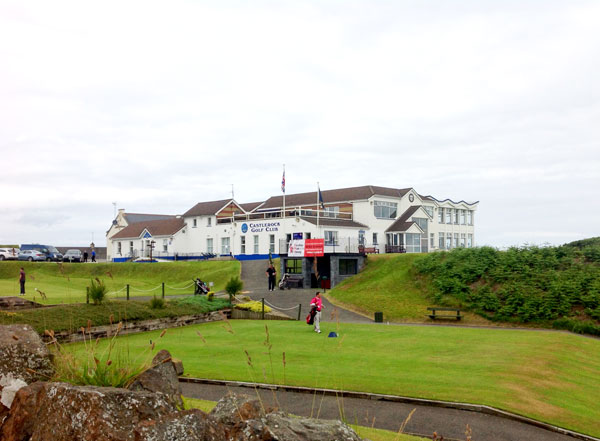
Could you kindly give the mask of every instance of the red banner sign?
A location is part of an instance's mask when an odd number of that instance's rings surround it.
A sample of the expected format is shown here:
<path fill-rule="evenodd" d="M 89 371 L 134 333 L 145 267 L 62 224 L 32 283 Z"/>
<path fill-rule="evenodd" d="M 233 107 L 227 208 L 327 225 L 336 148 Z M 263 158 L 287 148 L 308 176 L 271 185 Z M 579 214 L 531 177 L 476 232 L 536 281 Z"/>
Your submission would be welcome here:
<path fill-rule="evenodd" d="M 305 243 L 304 256 L 307 257 L 317 257 L 324 256 L 324 239 L 305 239 Z"/>

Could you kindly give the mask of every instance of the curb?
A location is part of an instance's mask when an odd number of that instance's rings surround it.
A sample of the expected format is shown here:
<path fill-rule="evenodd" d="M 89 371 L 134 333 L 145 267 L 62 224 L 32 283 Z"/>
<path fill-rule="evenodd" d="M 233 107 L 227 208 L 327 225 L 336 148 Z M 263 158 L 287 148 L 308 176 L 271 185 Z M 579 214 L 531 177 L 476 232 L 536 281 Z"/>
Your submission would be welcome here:
<path fill-rule="evenodd" d="M 293 386 L 280 385 L 264 383 L 256 383 L 236 381 L 219 380 L 185 377 L 179 377 L 179 382 L 202 384 L 208 384 L 226 386 L 257 388 L 268 390 L 278 390 L 302 393 L 320 393 L 327 395 L 373 400 L 396 402 L 411 404 L 417 404 L 425 406 L 448 408 L 483 413 L 519 422 L 585 441 L 600 441 L 600 439 L 556 426 L 516 414 L 494 408 L 490 406 L 465 403 L 415 398 L 391 395 L 351 391 Z"/>

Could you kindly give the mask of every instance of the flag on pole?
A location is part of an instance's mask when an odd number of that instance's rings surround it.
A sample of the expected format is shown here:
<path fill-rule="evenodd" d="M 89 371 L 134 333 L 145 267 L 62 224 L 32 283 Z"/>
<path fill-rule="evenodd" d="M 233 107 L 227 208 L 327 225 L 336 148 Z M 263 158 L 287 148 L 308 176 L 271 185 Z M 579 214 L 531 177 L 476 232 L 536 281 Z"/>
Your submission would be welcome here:
<path fill-rule="evenodd" d="M 283 173 L 281 185 L 281 189 L 284 194 L 285 192 L 285 170 L 284 168 Z"/>
<path fill-rule="evenodd" d="M 325 210 L 324 203 L 321 191 L 319 185 L 318 187 L 318 200 L 320 204 L 322 209 Z"/>

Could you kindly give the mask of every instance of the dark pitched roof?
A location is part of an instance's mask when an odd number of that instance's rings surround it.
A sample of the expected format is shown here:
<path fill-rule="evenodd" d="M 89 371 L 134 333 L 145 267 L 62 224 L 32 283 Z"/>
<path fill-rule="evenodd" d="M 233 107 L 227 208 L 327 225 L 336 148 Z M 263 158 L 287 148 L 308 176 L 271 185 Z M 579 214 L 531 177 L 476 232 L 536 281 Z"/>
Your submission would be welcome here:
<path fill-rule="evenodd" d="M 411 189 L 398 189 L 368 185 L 364 186 L 327 190 L 321 190 L 324 204 L 361 200 L 366 200 L 375 195 L 395 197 L 401 197 Z M 317 203 L 317 191 L 313 192 L 286 195 L 286 206 L 290 207 L 297 206 L 305 206 Z M 275 196 L 268 199 L 259 210 L 278 208 L 283 206 L 283 196 Z"/>
<path fill-rule="evenodd" d="M 393 223 L 390 227 L 386 229 L 386 232 L 400 232 L 405 231 L 415 223 L 407 220 L 422 206 L 418 205 L 415 206 L 411 206 Z"/>
<path fill-rule="evenodd" d="M 264 203 L 262 200 L 261 202 L 257 202 L 249 203 L 239 204 L 243 209 L 243 210 L 247 212 L 251 212 L 260 206 Z"/>
<path fill-rule="evenodd" d="M 185 224 L 182 218 L 174 217 L 168 219 L 139 222 L 129 225 L 112 237 L 112 239 L 131 238 L 138 238 L 145 229 L 153 236 L 161 236 L 174 234 L 183 228 Z"/>
<path fill-rule="evenodd" d="M 202 202 L 198 203 L 193 207 L 183 214 L 184 217 L 191 216 L 214 215 L 232 201 L 234 199 L 227 199 L 225 200 L 214 201 Z"/>
<path fill-rule="evenodd" d="M 123 213 L 123 216 L 128 224 L 140 222 L 158 220 L 172 218 L 176 216 L 171 215 L 148 214 L 134 213 Z"/>
<path fill-rule="evenodd" d="M 369 229 L 369 227 L 361 223 L 352 220 L 346 219 L 338 219 L 326 217 L 319 217 L 319 225 L 322 226 L 347 227 L 356 228 L 360 228 Z M 317 221 L 316 217 L 302 217 L 300 218 L 312 224 L 316 225 Z"/>

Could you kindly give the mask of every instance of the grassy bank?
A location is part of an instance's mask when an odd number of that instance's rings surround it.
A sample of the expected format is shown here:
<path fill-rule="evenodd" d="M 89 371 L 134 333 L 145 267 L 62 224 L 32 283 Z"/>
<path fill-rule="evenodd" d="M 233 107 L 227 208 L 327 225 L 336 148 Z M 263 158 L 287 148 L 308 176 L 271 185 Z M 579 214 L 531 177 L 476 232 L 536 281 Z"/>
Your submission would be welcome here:
<path fill-rule="evenodd" d="M 87 327 L 89 321 L 93 327 L 111 324 L 111 316 L 113 323 L 154 319 L 168 317 L 175 317 L 194 314 L 203 314 L 208 312 L 222 309 L 228 306 L 228 300 L 222 299 L 215 299 L 210 303 L 205 296 L 196 296 L 188 299 L 179 299 L 166 302 L 166 307 L 162 309 L 151 309 L 149 301 L 109 301 L 99 305 L 75 305 L 69 304 L 46 308 L 42 308 L 18 311 L 0 311 L 0 325 L 17 324 L 30 324 L 38 333 L 43 334 L 45 330 L 64 331 L 75 332 L 82 327 Z"/>
<path fill-rule="evenodd" d="M 474 312 L 493 321 L 519 323 L 529 323 L 541 326 L 553 326 L 571 330 L 575 332 L 600 335 L 600 245 L 583 245 L 581 249 L 574 246 L 546 247 L 526 246 L 500 251 L 490 247 L 456 249 L 449 252 L 428 254 L 414 262 L 415 272 L 424 276 L 434 301 L 438 304 L 456 305 Z"/>
<path fill-rule="evenodd" d="M 600 436 L 600 410 L 595 399 L 600 390 L 600 341 L 571 334 L 555 332 L 407 326 L 322 324 L 324 334 L 316 335 L 307 326 L 297 322 L 268 322 L 268 336 L 263 322 L 231 320 L 230 324 L 214 323 L 169 330 L 158 344 L 157 349 L 165 348 L 184 362 L 186 375 L 219 379 L 270 382 L 313 387 L 344 389 L 482 404 L 486 404 L 595 436 Z M 135 354 L 146 349 L 149 339 L 157 341 L 158 331 L 123 338 L 121 342 L 128 352 Z M 327 332 L 337 330 L 341 338 L 326 338 Z M 73 345 L 72 350 L 80 350 L 81 346 Z"/>
<path fill-rule="evenodd" d="M 125 285 L 130 284 L 130 297 L 161 295 L 163 281 L 165 284 L 165 295 L 193 294 L 193 286 L 189 286 L 197 276 L 205 281 L 214 283 L 213 291 L 223 290 L 229 278 L 240 274 L 241 268 L 239 261 L 214 261 L 155 263 L 66 263 L 62 264 L 49 262 L 22 262 L 6 261 L 0 263 L 0 296 L 18 295 L 19 291 L 18 275 L 19 267 L 23 266 L 27 275 L 26 290 L 27 294 L 25 298 L 44 304 L 53 304 L 86 302 L 86 287 L 90 285 L 90 278 L 100 278 L 106 285 L 109 292 L 108 298 L 125 297 L 126 293 Z M 35 288 L 45 293 L 47 300 L 43 300 Z"/>
<path fill-rule="evenodd" d="M 415 273 L 414 262 L 424 256 L 420 254 L 388 254 L 386 255 L 369 255 L 366 267 L 357 275 L 346 280 L 327 293 L 328 297 L 332 302 L 345 308 L 372 317 L 377 310 L 383 312 L 385 321 L 411 323 L 429 322 L 427 315 L 427 307 L 435 305 L 434 301 L 427 288 Z M 489 323 L 487 320 L 475 314 L 466 313 L 463 323 L 480 325 Z"/>

